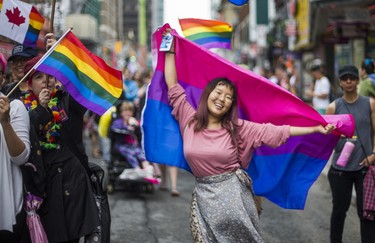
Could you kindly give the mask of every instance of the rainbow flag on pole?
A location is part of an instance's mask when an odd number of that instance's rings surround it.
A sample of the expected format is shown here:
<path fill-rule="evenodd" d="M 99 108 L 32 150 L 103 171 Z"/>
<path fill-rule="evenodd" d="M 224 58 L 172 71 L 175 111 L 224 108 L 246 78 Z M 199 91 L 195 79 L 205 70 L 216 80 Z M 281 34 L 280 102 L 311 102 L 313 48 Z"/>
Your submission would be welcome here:
<path fill-rule="evenodd" d="M 178 81 L 185 89 L 188 101 L 196 108 L 201 94 L 208 81 L 218 77 L 224 77 L 233 81 L 238 88 L 238 101 L 240 118 L 259 123 L 271 123 L 275 125 L 310 126 L 331 123 L 337 125 L 336 134 L 325 135 L 318 134 L 290 137 L 287 143 L 277 148 L 262 146 L 254 151 L 253 157 L 247 170 L 252 177 L 256 194 L 267 198 L 278 205 L 285 208 L 303 209 L 309 189 L 318 177 L 325 166 L 339 138 L 339 133 L 351 137 L 354 132 L 354 121 L 351 115 L 340 115 L 322 116 L 300 99 L 281 87 L 270 82 L 266 79 L 234 64 L 214 53 L 198 45 L 179 36 L 175 30 L 172 34 L 175 38 L 176 64 Z M 156 66 L 153 78 L 148 88 L 147 99 L 142 118 L 143 138 L 143 144 L 147 160 L 154 162 L 171 165 L 190 170 L 183 153 L 183 144 L 178 124 L 171 113 L 172 109 L 168 102 L 168 91 L 164 77 L 164 71 L 165 53 L 158 51 L 160 46 L 163 32 L 170 25 L 165 25 L 157 30 L 153 35 L 152 46 Z"/>
<path fill-rule="evenodd" d="M 37 42 L 40 31 L 42 28 L 45 20 L 41 14 L 37 11 L 35 7 L 29 4 L 20 1 L 10 0 L 0 0 L 0 34 L 6 37 L 24 45 L 35 47 Z"/>
<path fill-rule="evenodd" d="M 221 21 L 213 20 L 196 19 L 192 18 L 188 18 L 184 19 L 179 19 L 180 26 L 185 37 L 190 40 L 209 49 L 212 48 L 220 48 L 231 49 L 231 43 L 232 27 L 227 23 Z"/>
<path fill-rule="evenodd" d="M 64 87 L 77 102 L 99 115 L 101 115 L 113 105 L 120 96 L 123 90 L 122 74 L 121 71 L 114 69 L 107 65 L 104 60 L 90 52 L 69 29 L 40 60 L 33 69 L 46 73 L 55 77 L 62 83 Z"/>

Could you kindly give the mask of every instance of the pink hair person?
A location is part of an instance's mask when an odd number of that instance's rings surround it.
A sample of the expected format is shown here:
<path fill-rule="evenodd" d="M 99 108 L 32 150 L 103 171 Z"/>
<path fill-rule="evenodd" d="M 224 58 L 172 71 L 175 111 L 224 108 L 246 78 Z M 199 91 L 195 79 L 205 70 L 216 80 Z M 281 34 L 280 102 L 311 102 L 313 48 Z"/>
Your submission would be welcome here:
<path fill-rule="evenodd" d="M 2 68 L 2 72 L 5 73 L 7 64 L 7 62 L 5 58 L 1 52 L 0 55 L 0 64 Z"/>

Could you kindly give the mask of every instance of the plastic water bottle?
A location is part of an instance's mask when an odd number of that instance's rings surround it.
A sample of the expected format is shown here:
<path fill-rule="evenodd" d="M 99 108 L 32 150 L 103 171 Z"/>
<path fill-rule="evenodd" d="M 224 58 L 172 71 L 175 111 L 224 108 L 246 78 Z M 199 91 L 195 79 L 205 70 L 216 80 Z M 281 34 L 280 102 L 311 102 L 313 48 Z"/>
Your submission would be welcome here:
<path fill-rule="evenodd" d="M 341 167 L 345 167 L 348 161 L 355 146 L 356 137 L 351 138 L 353 139 L 347 139 L 346 143 L 345 143 L 340 155 L 338 159 L 336 164 Z"/>

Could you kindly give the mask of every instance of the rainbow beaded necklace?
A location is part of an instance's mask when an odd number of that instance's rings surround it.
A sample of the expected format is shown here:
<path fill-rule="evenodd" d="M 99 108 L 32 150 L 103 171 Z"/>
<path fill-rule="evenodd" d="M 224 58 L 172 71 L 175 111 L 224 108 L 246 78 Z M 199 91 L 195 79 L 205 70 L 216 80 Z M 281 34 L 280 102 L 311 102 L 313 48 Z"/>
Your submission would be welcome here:
<path fill-rule="evenodd" d="M 40 142 L 41 147 L 45 149 L 56 149 L 58 146 L 57 141 L 60 136 L 61 122 L 60 110 L 58 106 L 59 99 L 55 95 L 58 89 L 53 89 L 51 97 L 52 97 L 48 103 L 48 108 L 52 111 L 53 119 L 45 125 L 42 131 L 42 138 Z M 36 108 L 39 103 L 38 99 L 32 91 L 30 91 L 24 95 L 23 101 L 28 111 L 30 111 Z"/>

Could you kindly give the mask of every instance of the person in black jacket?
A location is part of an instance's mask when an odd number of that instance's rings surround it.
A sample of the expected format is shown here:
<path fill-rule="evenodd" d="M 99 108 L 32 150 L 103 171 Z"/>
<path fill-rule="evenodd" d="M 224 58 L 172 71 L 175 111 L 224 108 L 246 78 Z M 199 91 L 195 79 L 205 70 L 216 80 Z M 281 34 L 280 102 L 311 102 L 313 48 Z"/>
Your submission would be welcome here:
<path fill-rule="evenodd" d="M 27 79 L 29 90 L 22 99 L 30 114 L 30 125 L 36 132 L 30 136 L 31 144 L 38 143 L 41 149 L 37 151 L 43 161 L 46 172 L 45 199 L 39 211 L 42 223 L 45 229 L 49 242 L 79 242 L 80 238 L 94 231 L 99 224 L 98 213 L 89 178 L 88 158 L 82 140 L 83 116 L 87 109 L 78 103 L 61 87 L 57 84 L 55 79 L 44 73 L 34 70 Z M 38 56 L 25 63 L 25 74 L 42 58 Z"/>

